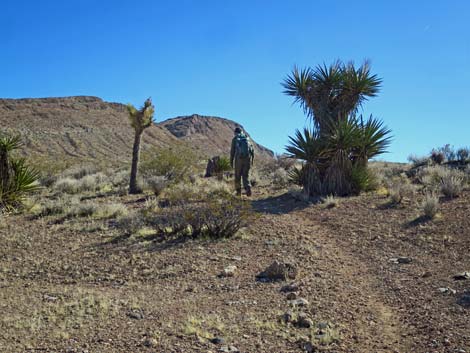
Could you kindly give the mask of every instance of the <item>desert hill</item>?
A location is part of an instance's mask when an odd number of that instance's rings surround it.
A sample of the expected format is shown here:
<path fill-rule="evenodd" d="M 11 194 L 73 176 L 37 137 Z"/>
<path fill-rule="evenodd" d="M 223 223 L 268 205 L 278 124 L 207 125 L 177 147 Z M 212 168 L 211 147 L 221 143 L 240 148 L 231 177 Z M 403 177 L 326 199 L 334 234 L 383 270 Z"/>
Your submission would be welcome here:
<path fill-rule="evenodd" d="M 130 158 L 131 148 L 133 140 L 133 131 L 128 122 L 125 104 L 106 102 L 97 97 L 84 96 L 74 97 L 26 99 L 0 99 L 0 132 L 21 133 L 25 146 L 21 152 L 26 156 L 38 156 L 54 159 L 80 160 L 92 159 L 102 161 L 119 161 Z M 180 141 L 189 142 L 192 147 L 207 156 L 222 154 L 228 154 L 234 127 L 241 125 L 229 120 L 215 117 L 192 116 L 180 117 L 158 123 L 146 130 L 143 137 L 143 149 L 172 146 Z M 264 147 L 256 145 L 258 156 L 266 158 L 272 157 L 273 153 Z"/>

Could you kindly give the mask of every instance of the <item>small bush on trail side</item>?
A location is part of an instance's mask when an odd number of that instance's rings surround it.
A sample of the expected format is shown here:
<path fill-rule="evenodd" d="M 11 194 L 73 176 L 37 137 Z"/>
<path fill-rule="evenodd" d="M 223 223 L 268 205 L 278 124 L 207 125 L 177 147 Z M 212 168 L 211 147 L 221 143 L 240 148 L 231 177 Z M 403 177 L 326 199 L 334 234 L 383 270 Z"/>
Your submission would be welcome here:
<path fill-rule="evenodd" d="M 57 180 L 53 186 L 53 189 L 61 193 L 76 194 L 82 192 L 89 191 L 93 192 L 98 190 L 103 186 L 107 179 L 106 175 L 102 173 L 97 173 L 95 174 L 88 174 L 79 179 L 77 179 L 70 177 L 64 177 Z"/>
<path fill-rule="evenodd" d="M 272 181 L 274 186 L 279 188 L 283 188 L 288 186 L 289 182 L 289 176 L 287 171 L 283 168 L 278 168 L 273 174 Z"/>
<path fill-rule="evenodd" d="M 465 147 L 457 150 L 457 159 L 460 163 L 464 163 L 469 161 L 470 153 L 470 149 L 466 147 Z"/>
<path fill-rule="evenodd" d="M 408 157 L 408 161 L 412 164 L 411 168 L 415 168 L 427 165 L 429 165 L 430 161 L 430 157 L 423 156 L 419 156 L 413 154 L 409 156 Z"/>
<path fill-rule="evenodd" d="M 215 171 L 214 169 L 215 174 L 220 176 L 225 172 L 227 172 L 231 170 L 230 160 L 229 158 L 225 156 L 222 156 L 216 160 L 215 165 Z"/>
<path fill-rule="evenodd" d="M 203 203 L 198 203 L 184 202 L 177 206 L 170 209 L 165 209 L 155 214 L 150 221 L 152 225 L 157 231 L 157 235 L 163 238 L 174 237 L 188 237 L 193 239 L 201 237 L 207 237 L 215 239 L 226 238 L 231 237 L 237 233 L 239 229 L 245 226 L 249 213 L 248 206 L 240 200 L 231 196 L 224 198 L 215 195 L 208 197 Z"/>
<path fill-rule="evenodd" d="M 436 215 L 439 209 L 439 199 L 435 194 L 431 193 L 427 193 L 421 203 L 421 209 L 423 213 L 425 218 L 429 219 L 433 219 Z"/>

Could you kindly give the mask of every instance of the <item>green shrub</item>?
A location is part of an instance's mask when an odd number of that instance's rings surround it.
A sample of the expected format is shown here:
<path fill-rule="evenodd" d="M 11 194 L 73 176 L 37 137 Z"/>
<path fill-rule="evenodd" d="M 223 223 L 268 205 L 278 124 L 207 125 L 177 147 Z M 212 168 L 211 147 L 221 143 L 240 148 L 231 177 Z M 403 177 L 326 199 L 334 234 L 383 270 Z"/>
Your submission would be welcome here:
<path fill-rule="evenodd" d="M 168 148 L 153 149 L 143 154 L 140 166 L 140 170 L 145 179 L 155 176 L 165 176 L 169 181 L 178 182 L 188 179 L 190 174 L 198 168 L 198 157 L 190 148 L 180 145 L 179 146 Z"/>
<path fill-rule="evenodd" d="M 359 194 L 364 191 L 371 191 L 376 190 L 379 186 L 379 182 L 376 173 L 369 168 L 359 165 L 354 165 L 351 170 L 351 174 L 352 192 L 355 194 Z"/>
<path fill-rule="evenodd" d="M 215 168 L 214 172 L 219 175 L 232 169 L 230 164 L 230 160 L 228 157 L 222 156 L 215 161 Z"/>

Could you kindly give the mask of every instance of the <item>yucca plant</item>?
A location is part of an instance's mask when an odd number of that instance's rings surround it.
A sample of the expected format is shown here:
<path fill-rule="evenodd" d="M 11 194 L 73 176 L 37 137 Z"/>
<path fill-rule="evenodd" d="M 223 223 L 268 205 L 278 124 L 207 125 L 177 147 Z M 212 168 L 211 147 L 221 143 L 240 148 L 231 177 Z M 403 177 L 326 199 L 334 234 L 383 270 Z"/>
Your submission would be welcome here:
<path fill-rule="evenodd" d="M 11 152 L 21 147 L 21 141 L 20 136 L 0 136 L 0 210 L 10 209 L 19 205 L 26 194 L 35 191 L 39 188 L 38 180 L 40 176 L 39 171 L 27 165 L 25 159 L 11 157 Z"/>
<path fill-rule="evenodd" d="M 150 98 L 148 98 L 140 109 L 137 109 L 132 105 L 128 103 L 127 108 L 131 125 L 134 129 L 135 133 L 134 139 L 132 160 L 129 187 L 129 194 L 134 194 L 142 192 L 137 183 L 137 174 L 139 161 L 141 137 L 144 130 L 152 125 L 154 113 L 154 107 Z"/>
<path fill-rule="evenodd" d="M 367 62 L 356 69 L 352 63 L 344 64 L 338 61 L 329 67 L 319 66 L 314 69 L 308 68 L 301 70 L 294 68 L 293 73 L 284 80 L 285 94 L 293 96 L 313 122 L 313 129 L 304 129 L 303 135 L 298 129 L 294 136 L 289 138 L 289 144 L 286 148 L 291 157 L 304 161 L 303 176 L 303 188 L 311 195 L 346 195 L 357 192 L 368 184 L 365 175 L 368 160 L 385 152 L 390 142 L 390 130 L 379 120 L 371 116 L 366 122 L 357 113 L 362 104 L 370 97 L 377 96 L 382 80 L 370 73 L 370 68 Z"/>

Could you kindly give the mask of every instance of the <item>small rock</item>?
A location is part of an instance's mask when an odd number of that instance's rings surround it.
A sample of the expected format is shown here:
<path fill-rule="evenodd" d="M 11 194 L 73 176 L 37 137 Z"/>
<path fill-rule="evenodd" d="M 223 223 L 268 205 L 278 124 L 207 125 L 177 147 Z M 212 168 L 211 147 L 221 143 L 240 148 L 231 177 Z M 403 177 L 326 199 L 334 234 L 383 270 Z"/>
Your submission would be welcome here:
<path fill-rule="evenodd" d="M 307 353 L 314 353 L 316 350 L 312 343 L 310 342 L 305 342 L 304 344 L 303 342 L 302 349 Z"/>
<path fill-rule="evenodd" d="M 298 294 L 295 292 L 291 292 L 287 294 L 286 299 L 289 300 L 294 300 L 298 298 Z"/>
<path fill-rule="evenodd" d="M 325 330 L 329 328 L 330 326 L 328 322 L 321 322 L 317 324 L 317 327 L 321 330 Z"/>
<path fill-rule="evenodd" d="M 154 347 L 156 346 L 158 342 L 154 339 L 146 339 L 143 343 L 144 346 L 147 347 Z"/>
<path fill-rule="evenodd" d="M 397 261 L 398 261 L 399 264 L 408 264 L 412 262 L 412 259 L 408 257 L 398 257 Z"/>
<path fill-rule="evenodd" d="M 292 322 L 293 320 L 293 312 L 291 310 L 287 310 L 280 318 L 281 322 L 286 323 L 286 324 Z"/>
<path fill-rule="evenodd" d="M 44 294 L 43 297 L 43 299 L 50 302 L 54 302 L 58 300 L 59 298 L 55 296 L 51 296 L 47 294 Z"/>
<path fill-rule="evenodd" d="M 133 311 L 128 312 L 127 316 L 133 319 L 138 320 L 142 320 L 144 317 L 143 313 L 141 311 L 135 310 L 131 310 Z"/>
<path fill-rule="evenodd" d="M 465 293 L 458 299 L 457 304 L 458 304 L 466 308 L 470 308 L 470 293 Z"/>
<path fill-rule="evenodd" d="M 233 256 L 231 259 L 235 261 L 241 261 L 242 259 L 242 257 L 240 256 Z"/>
<path fill-rule="evenodd" d="M 237 267 L 233 265 L 231 265 L 227 267 L 219 274 L 219 277 L 232 277 L 234 276 L 237 269 Z"/>
<path fill-rule="evenodd" d="M 423 278 L 427 278 L 432 276 L 433 275 L 429 272 L 425 272 L 420 276 Z"/>
<path fill-rule="evenodd" d="M 225 340 L 223 338 L 219 337 L 215 337 L 211 339 L 210 342 L 217 345 L 220 344 L 226 343 L 225 342 Z"/>
<path fill-rule="evenodd" d="M 455 280 L 466 280 L 470 279 L 470 272 L 466 272 L 468 271 L 464 272 L 454 275 L 453 278 Z"/>
<path fill-rule="evenodd" d="M 312 319 L 310 319 L 306 313 L 300 313 L 298 316 L 296 323 L 297 326 L 301 328 L 308 328 L 313 327 L 314 324 Z"/>
<path fill-rule="evenodd" d="M 444 287 L 438 289 L 441 293 L 446 294 L 456 294 L 456 290 L 450 288 Z"/>
<path fill-rule="evenodd" d="M 293 279 L 297 276 L 297 271 L 296 267 L 292 264 L 288 263 L 284 263 L 277 261 L 275 261 L 263 271 L 256 276 L 258 280 L 265 281 L 287 280 L 288 278 Z"/>
<path fill-rule="evenodd" d="M 299 289 L 299 285 L 295 283 L 290 283 L 292 284 L 285 285 L 282 287 L 281 287 L 280 291 L 285 293 L 292 292 L 297 292 Z"/>
<path fill-rule="evenodd" d="M 289 304 L 294 307 L 305 307 L 309 305 L 309 303 L 306 299 L 302 298 L 300 298 L 293 300 L 289 301 Z"/>

